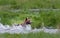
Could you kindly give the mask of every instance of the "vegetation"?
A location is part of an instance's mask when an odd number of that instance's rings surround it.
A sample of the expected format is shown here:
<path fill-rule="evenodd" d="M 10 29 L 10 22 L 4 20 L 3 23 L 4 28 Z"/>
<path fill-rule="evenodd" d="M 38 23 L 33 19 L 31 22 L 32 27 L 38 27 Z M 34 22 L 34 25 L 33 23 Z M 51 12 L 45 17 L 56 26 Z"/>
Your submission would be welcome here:
<path fill-rule="evenodd" d="M 28 11 L 28 9 L 41 9 L 39 8 L 44 9 L 56 9 L 60 8 L 60 0 L 52 0 L 54 1 L 50 0 L 0 0 L 0 22 L 4 24 L 10 24 L 10 25 L 14 23 L 20 24 L 21 23 L 22 23 L 27 16 L 31 18 L 32 22 L 32 26 L 33 28 L 37 27 L 38 28 L 42 26 L 48 27 L 52 27 L 56 28 L 59 27 L 60 23 L 60 12 L 59 14 L 60 11 L 54 11 L 52 10 L 48 11 L 44 11 L 40 10 L 40 12 L 32 12 Z M 8 9 L 23 9 L 25 11 L 14 12 L 8 11 Z M 3 10 L 2 11 L 2 9 L 3 9 Z M 26 10 L 27 9 L 27 12 Z"/>
<path fill-rule="evenodd" d="M 15 23 L 20 24 L 23 22 L 26 17 L 30 17 L 32 22 L 31 26 L 32 24 L 32 28 L 36 28 L 34 27 L 39 28 L 43 26 L 48 27 L 52 27 L 56 28 L 59 27 L 60 21 L 60 15 L 59 11 L 55 12 L 57 11 L 49 10 L 51 11 L 45 11 L 35 12 L 37 13 L 33 12 L 32 13 L 27 11 L 22 12 L 24 11 L 20 12 L 14 12 L 14 13 L 10 11 L 0 11 L 0 18 L 1 18 L 0 22 L 4 24 L 9 24 L 10 25 Z M 44 25 L 41 24 L 44 23 Z"/>
<path fill-rule="evenodd" d="M 9 6 L 10 5 L 9 9 L 10 8 L 17 9 L 21 8 L 19 9 L 24 9 L 35 8 L 33 9 L 38 8 L 45 8 L 49 9 L 50 8 L 57 9 L 58 8 L 59 10 L 60 6 L 60 0 L 0 0 L 0 7 L 2 4 L 2 6 L 6 5 L 4 6 L 8 5 Z"/>
<path fill-rule="evenodd" d="M 24 20 L 26 17 L 30 17 L 32 22 L 32 24 L 31 24 L 32 28 L 39 28 L 44 26 L 48 28 L 48 27 L 53 27 L 53 28 L 60 28 L 60 11 L 59 10 L 56 10 L 56 11 L 55 10 L 46 10 L 46 11 L 40 10 L 39 12 L 30 12 L 30 11 L 28 11 L 28 9 L 60 9 L 60 0 L 0 0 L 0 23 L 4 24 L 5 25 L 9 24 L 10 25 L 14 24 L 15 22 L 16 24 L 21 24 Z M 40 33 L 29 33 L 29 34 L 8 34 L 8 33 L 5 33 L 5 34 L 0 34 L 0 38 L 60 38 L 60 34 L 49 34 L 49 33 L 40 32 Z M 12 12 L 12 11 L 9 11 L 13 9 L 13 10 L 18 10 L 18 9 L 21 9 L 22 11 L 15 12 L 15 11 Z M 22 10 L 22 9 L 24 9 Z M 23 11 L 24 10 L 24 11 Z"/>
<path fill-rule="evenodd" d="M 39 33 L 35 33 L 23 34 L 10 34 L 6 33 L 4 34 L 0 34 L 0 38 L 60 38 L 60 34 L 52 34 L 41 32 Z"/>

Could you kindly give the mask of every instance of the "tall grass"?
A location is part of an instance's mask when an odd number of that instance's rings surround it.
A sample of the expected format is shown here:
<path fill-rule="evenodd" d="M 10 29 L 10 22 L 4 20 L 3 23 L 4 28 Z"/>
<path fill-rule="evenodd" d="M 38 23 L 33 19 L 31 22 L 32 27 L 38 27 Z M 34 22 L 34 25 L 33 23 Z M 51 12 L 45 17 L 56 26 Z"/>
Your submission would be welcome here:
<path fill-rule="evenodd" d="M 60 0 L 0 0 L 0 5 L 11 5 L 11 8 L 17 9 L 21 8 L 19 9 L 23 9 L 36 8 L 52 8 L 57 9 L 55 8 L 60 8 Z"/>
<path fill-rule="evenodd" d="M 59 10 L 56 14 L 56 11 L 51 11 L 53 10 L 49 11 L 41 11 L 37 13 L 31 12 L 33 13 L 29 12 L 25 12 L 27 11 L 21 12 L 17 13 L 19 12 L 14 13 L 16 12 L 12 13 L 14 12 L 4 11 L 0 11 L 0 18 L 1 18 L 0 22 L 4 24 L 9 24 L 10 25 L 14 23 L 21 24 L 24 20 L 26 17 L 30 17 L 32 22 L 32 24 L 31 24 L 33 28 L 39 28 L 43 26 L 48 27 L 52 27 L 57 28 L 57 25 L 59 28 L 60 20 L 60 15 Z M 41 24 L 44 23 L 44 25 Z"/>
<path fill-rule="evenodd" d="M 6 33 L 4 34 L 0 34 L 0 38 L 60 38 L 60 34 L 52 34 L 41 32 L 39 33 L 35 33 L 23 34 L 10 34 Z"/>

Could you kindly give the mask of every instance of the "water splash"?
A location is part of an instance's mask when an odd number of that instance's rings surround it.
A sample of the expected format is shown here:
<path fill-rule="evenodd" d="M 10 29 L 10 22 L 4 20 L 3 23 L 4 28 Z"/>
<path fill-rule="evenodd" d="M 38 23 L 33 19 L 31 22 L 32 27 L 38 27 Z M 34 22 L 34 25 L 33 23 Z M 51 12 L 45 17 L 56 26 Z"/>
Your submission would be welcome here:
<path fill-rule="evenodd" d="M 26 25 L 25 27 L 21 25 L 17 25 L 19 26 L 15 25 L 10 26 L 8 25 L 4 25 L 0 23 L 0 33 L 8 33 L 12 34 L 17 33 L 17 34 L 22 33 L 32 33 L 30 32 L 36 33 L 42 31 L 44 31 L 46 33 L 57 33 L 58 31 L 58 29 L 48 29 L 44 27 L 45 28 L 36 29 L 38 28 L 36 28 L 32 30 L 32 29 L 31 25 Z"/>

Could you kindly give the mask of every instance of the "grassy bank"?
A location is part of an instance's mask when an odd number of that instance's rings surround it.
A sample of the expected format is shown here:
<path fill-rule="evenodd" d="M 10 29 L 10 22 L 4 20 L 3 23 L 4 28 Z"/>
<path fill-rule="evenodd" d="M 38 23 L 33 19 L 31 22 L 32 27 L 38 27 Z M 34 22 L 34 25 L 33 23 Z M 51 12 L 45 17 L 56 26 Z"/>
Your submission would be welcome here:
<path fill-rule="evenodd" d="M 8 8 L 18 9 L 21 8 L 19 9 L 23 9 L 36 8 L 54 8 L 52 9 L 60 8 L 60 0 L 52 0 L 54 1 L 50 0 L 0 0 L 0 6 L 5 6 L 3 5 L 7 6 L 5 5 L 9 6 L 10 4 L 10 7 Z"/>
<path fill-rule="evenodd" d="M 10 34 L 6 33 L 4 34 L 0 34 L 0 38 L 60 38 L 60 34 L 52 34 L 41 32 L 39 33 L 35 33 L 23 34 Z"/>
<path fill-rule="evenodd" d="M 58 12 L 52 10 L 50 11 L 46 11 L 34 12 L 23 11 L 25 12 L 21 11 L 23 12 L 14 12 L 14 13 L 10 11 L 0 11 L 0 22 L 5 25 L 5 24 L 9 24 L 10 25 L 14 23 L 21 24 L 24 20 L 26 17 L 30 17 L 32 22 L 32 24 L 31 24 L 34 29 L 35 27 L 38 28 L 42 26 L 48 27 L 52 27 L 56 28 L 59 27 L 60 23 L 60 11 L 56 11 Z"/>

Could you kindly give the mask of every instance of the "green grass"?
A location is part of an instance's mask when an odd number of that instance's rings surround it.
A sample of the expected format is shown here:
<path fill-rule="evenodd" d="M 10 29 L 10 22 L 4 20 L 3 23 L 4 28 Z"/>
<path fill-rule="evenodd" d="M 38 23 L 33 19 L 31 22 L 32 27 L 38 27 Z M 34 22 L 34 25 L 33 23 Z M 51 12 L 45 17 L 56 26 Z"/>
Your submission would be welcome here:
<path fill-rule="evenodd" d="M 23 34 L 10 34 L 6 33 L 4 34 L 0 34 L 0 38 L 60 38 L 60 34 L 52 34 L 41 32 L 39 33 L 35 33 Z"/>
<path fill-rule="evenodd" d="M 9 24 L 10 25 L 14 23 L 21 24 L 24 20 L 26 17 L 30 17 L 32 22 L 32 24 L 31 24 L 33 28 L 38 28 L 44 25 L 42 25 L 43 22 L 45 27 L 51 27 L 49 26 L 56 28 L 57 28 L 57 25 L 59 28 L 60 22 L 60 12 L 58 10 L 56 14 L 56 11 L 51 11 L 53 10 L 49 11 L 44 11 L 36 12 L 39 14 L 37 14 L 33 12 L 25 12 L 27 11 L 21 12 L 17 12 L 15 13 L 14 11 L 14 13 L 10 11 L 0 11 L 0 18 L 1 18 L 0 22 L 5 25 L 5 24 Z"/>
<path fill-rule="evenodd" d="M 55 8 L 53 9 L 58 8 L 60 8 L 60 0 L 52 0 L 54 1 L 50 0 L 0 0 L 0 5 L 11 5 L 11 8 L 17 9 L 21 8 L 19 9 L 23 9 L 36 8 Z"/>

